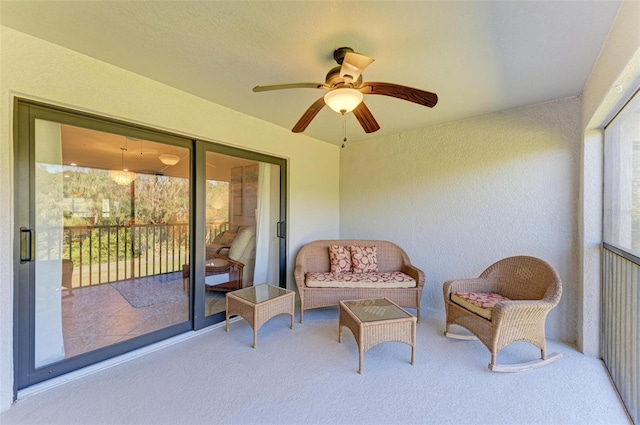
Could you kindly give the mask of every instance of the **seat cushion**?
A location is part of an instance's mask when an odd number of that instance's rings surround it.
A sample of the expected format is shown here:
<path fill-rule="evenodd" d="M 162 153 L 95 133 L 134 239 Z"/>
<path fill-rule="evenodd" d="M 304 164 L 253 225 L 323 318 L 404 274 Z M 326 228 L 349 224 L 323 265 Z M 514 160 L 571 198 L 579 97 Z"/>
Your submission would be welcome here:
<path fill-rule="evenodd" d="M 491 321 L 493 308 L 498 301 L 504 301 L 510 299 L 495 293 L 456 292 L 451 293 L 451 301 Z"/>
<path fill-rule="evenodd" d="M 328 288 L 409 288 L 416 287 L 416 280 L 402 272 L 388 272 L 386 273 L 360 273 L 344 274 L 322 273 L 307 273 L 305 282 L 307 287 Z"/>

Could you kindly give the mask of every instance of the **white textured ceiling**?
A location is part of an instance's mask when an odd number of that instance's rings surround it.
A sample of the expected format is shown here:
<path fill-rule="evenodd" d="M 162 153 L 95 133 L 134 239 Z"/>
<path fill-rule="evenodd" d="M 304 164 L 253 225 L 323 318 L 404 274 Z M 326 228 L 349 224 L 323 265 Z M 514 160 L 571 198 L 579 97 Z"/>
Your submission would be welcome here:
<path fill-rule="evenodd" d="M 438 93 L 439 103 L 433 109 L 388 97 L 368 95 L 364 100 L 382 128 L 377 132 L 367 136 L 351 113 L 347 118 L 348 140 L 355 141 L 581 94 L 621 2 L 617 1 L 568 1 L 410 2 L 302 1 L 298 2 L 224 1 L 0 1 L 0 23 L 153 79 L 230 108 L 291 129 L 303 113 L 325 91 L 314 89 L 299 89 L 253 93 L 252 88 L 257 85 L 299 82 L 324 82 L 325 73 L 336 64 L 331 56 L 335 47 L 348 46 L 377 60 L 363 72 L 364 81 L 392 82 Z M 304 134 L 335 144 L 342 143 L 342 123 L 340 115 L 325 107 L 308 127 Z"/>

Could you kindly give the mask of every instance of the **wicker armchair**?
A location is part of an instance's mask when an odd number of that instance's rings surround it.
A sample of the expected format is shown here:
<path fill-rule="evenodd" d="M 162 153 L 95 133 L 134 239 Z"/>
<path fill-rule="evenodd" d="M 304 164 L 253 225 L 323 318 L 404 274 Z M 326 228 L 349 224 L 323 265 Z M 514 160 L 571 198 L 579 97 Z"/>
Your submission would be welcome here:
<path fill-rule="evenodd" d="M 244 228 L 235 238 L 231 244 L 228 256 L 213 252 L 212 250 L 207 249 L 207 255 L 205 267 L 205 290 L 212 291 L 229 292 L 253 285 L 256 249 L 256 241 L 255 226 Z M 190 285 L 190 266 L 184 263 L 182 272 L 183 276 L 183 289 L 188 293 Z"/>
<path fill-rule="evenodd" d="M 243 288 L 243 263 L 232 260 L 222 256 L 217 259 L 213 258 L 208 260 L 205 266 L 205 291 L 214 291 L 225 292 L 237 290 Z M 189 264 L 184 264 L 182 269 L 183 283 L 183 290 L 189 294 L 189 288 L 190 268 Z M 219 276 L 222 278 L 212 284 L 206 283 L 210 276 Z"/>
<path fill-rule="evenodd" d="M 458 339 L 479 339 L 491 352 L 490 370 L 502 372 L 514 372 L 543 366 L 561 357 L 559 353 L 546 354 L 545 323 L 548 312 L 559 303 L 562 291 L 561 281 L 556 271 L 547 263 L 534 257 L 519 256 L 503 259 L 490 266 L 477 279 L 452 280 L 445 282 L 443 287 L 446 315 L 446 336 Z M 513 365 L 496 365 L 497 354 L 502 348 L 516 341 L 526 341 L 541 349 L 541 359 Z M 451 325 L 458 325 L 470 331 L 476 337 L 456 334 L 451 332 Z"/>

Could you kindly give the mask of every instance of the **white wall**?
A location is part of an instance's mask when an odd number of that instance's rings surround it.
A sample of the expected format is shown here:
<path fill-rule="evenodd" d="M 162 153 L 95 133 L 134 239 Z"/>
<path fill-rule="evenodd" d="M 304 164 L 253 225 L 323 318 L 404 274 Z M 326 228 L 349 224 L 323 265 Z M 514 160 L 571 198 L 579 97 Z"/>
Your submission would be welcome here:
<path fill-rule="evenodd" d="M 0 327 L 0 410 L 7 409 L 12 400 L 13 374 L 12 366 L 13 290 L 13 154 L 12 135 L 13 95 L 20 96 L 120 119 L 205 140 L 216 141 L 289 159 L 288 263 L 289 267 L 288 287 L 293 287 L 292 266 L 298 249 L 305 243 L 314 239 L 338 237 L 339 217 L 339 148 L 250 117 L 132 73 L 5 27 L 0 27 L 0 214 Z"/>
<path fill-rule="evenodd" d="M 602 224 L 603 128 L 640 86 L 640 5 L 638 1 L 624 1 L 620 9 L 582 94 L 582 125 L 583 137 L 581 161 L 580 223 L 580 282 L 578 320 L 578 346 L 584 353 L 595 356 L 599 356 L 600 322 L 600 299 Z"/>
<path fill-rule="evenodd" d="M 341 238 L 389 239 L 404 248 L 414 264 L 426 273 L 426 284 L 422 302 L 427 314 L 439 316 L 444 330 L 444 306 L 442 298 L 442 284 L 445 280 L 478 276 L 487 266 L 504 257 L 523 254 L 540 257 L 556 268 L 563 281 L 563 296 L 559 306 L 550 313 L 547 325 L 548 337 L 573 343 L 576 339 L 576 323 L 578 266 L 577 245 L 578 184 L 580 143 L 580 102 L 576 97 L 410 132 L 351 145 L 343 150 L 340 168 L 340 184 Z"/>

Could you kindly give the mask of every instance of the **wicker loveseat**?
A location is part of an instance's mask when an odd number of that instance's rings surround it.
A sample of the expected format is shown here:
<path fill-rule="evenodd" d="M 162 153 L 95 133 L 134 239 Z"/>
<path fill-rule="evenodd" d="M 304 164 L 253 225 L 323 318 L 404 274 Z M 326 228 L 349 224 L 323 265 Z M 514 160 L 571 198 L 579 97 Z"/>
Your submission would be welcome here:
<path fill-rule="evenodd" d="M 304 310 L 337 305 L 340 300 L 347 300 L 386 297 L 401 306 L 416 309 L 418 322 L 420 318 L 420 303 L 425 280 L 424 272 L 413 266 L 404 250 L 392 242 L 379 240 L 316 240 L 302 247 L 297 256 L 294 273 L 300 299 L 300 323 L 303 322 Z M 346 246 L 375 246 L 377 251 L 378 273 L 370 276 L 370 282 L 360 280 L 356 283 L 349 282 L 346 286 L 337 275 L 331 276 L 331 267 L 328 247 L 333 245 Z M 316 287 L 306 284 L 319 277 L 335 281 L 331 283 L 323 282 L 330 286 Z M 389 280 L 401 281 L 398 287 L 389 287 L 394 285 Z M 359 277 L 354 275 L 346 278 Z"/>

